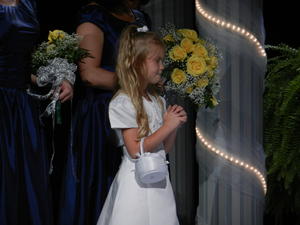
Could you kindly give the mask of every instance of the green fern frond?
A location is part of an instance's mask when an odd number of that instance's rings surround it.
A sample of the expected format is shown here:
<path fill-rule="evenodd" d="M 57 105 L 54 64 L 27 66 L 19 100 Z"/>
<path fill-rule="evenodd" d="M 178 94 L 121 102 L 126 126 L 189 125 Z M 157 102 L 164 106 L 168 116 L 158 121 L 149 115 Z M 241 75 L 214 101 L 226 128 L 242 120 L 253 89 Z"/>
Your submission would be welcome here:
<path fill-rule="evenodd" d="M 267 194 L 267 208 L 268 212 L 277 218 L 277 224 L 285 224 L 280 222 L 285 213 L 300 212 L 300 189 L 295 185 L 300 183 L 300 55 L 299 51 L 283 44 L 278 46 L 266 46 L 268 49 L 277 51 L 277 55 L 268 60 L 267 72 L 265 82 L 264 103 L 264 147 L 266 155 L 266 163 L 267 169 L 269 190 Z M 298 199 L 293 200 L 296 195 Z"/>

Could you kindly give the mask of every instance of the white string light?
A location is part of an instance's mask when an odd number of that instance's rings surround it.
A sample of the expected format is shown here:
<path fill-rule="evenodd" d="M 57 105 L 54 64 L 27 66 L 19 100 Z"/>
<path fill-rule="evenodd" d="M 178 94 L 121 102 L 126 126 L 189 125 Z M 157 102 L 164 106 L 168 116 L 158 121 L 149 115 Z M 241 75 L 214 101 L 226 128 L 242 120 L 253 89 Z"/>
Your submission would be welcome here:
<path fill-rule="evenodd" d="M 237 25 L 227 22 L 221 18 L 214 16 L 206 11 L 207 10 L 204 10 L 199 1 L 200 0 L 195 0 L 196 8 L 197 10 L 203 17 L 217 25 L 237 33 L 242 36 L 243 36 L 255 45 L 259 53 L 264 57 L 266 57 L 266 53 L 264 48 L 263 46 L 254 35 L 245 29 Z"/>
<path fill-rule="evenodd" d="M 258 178 L 261 183 L 265 194 L 266 194 L 267 188 L 266 182 L 265 178 L 259 170 L 253 166 L 251 164 L 239 159 L 236 157 L 221 150 L 214 146 L 206 140 L 200 132 L 199 128 L 196 127 L 196 133 L 202 144 L 210 151 L 218 155 L 218 156 L 235 165 L 243 168 L 249 171 L 250 172 L 254 173 L 254 175 Z"/>

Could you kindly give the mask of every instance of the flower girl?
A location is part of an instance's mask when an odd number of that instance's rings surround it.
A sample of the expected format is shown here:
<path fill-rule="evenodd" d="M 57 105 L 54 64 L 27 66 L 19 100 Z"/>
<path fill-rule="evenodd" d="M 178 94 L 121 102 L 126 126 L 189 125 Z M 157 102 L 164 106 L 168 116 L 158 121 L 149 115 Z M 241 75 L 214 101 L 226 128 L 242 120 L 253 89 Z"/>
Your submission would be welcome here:
<path fill-rule="evenodd" d="M 136 164 L 139 159 L 138 154 L 142 145 L 146 154 L 157 154 L 165 160 L 167 152 L 171 150 L 175 140 L 177 128 L 184 123 L 188 119 L 186 113 L 182 107 L 177 105 L 169 106 L 167 110 L 165 102 L 163 98 L 158 95 L 157 89 L 157 85 L 161 79 L 160 75 L 163 69 L 164 45 L 160 39 L 156 34 L 134 26 L 130 26 L 123 31 L 121 38 L 116 71 L 119 81 L 119 89 L 109 105 L 109 117 L 112 128 L 116 130 L 119 139 L 120 145 L 123 145 L 123 155 L 122 163 L 110 189 L 108 196 L 98 221 L 97 225 L 179 225 L 176 213 L 176 208 L 173 191 L 170 182 L 168 172 L 166 176 L 163 180 L 153 183 L 143 183 L 136 174 Z"/>

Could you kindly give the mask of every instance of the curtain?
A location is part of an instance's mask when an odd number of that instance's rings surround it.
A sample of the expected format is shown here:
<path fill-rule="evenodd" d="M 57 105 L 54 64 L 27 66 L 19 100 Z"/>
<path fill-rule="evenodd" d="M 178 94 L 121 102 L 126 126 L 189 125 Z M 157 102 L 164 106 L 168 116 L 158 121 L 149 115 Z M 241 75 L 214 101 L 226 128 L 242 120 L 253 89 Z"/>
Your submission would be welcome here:
<path fill-rule="evenodd" d="M 266 65 L 266 57 L 261 54 L 259 48 L 248 38 L 236 32 L 217 25 L 204 17 L 202 13 L 196 10 L 196 23 L 201 36 L 213 42 L 219 50 L 220 56 L 219 72 L 221 89 L 219 94 L 220 104 L 215 110 L 198 110 L 196 125 L 204 137 L 211 145 L 236 158 L 250 164 L 263 174 L 265 174 L 265 158 L 262 146 L 262 110 L 263 82 Z M 196 224 L 201 225 L 263 225 L 264 191 L 261 180 L 251 171 L 208 150 L 198 138 L 197 140 L 197 159 L 199 167 L 199 204 L 197 209 Z M 261 0 L 197 0 L 209 14 L 241 27 L 250 32 L 263 44 L 265 39 Z"/>

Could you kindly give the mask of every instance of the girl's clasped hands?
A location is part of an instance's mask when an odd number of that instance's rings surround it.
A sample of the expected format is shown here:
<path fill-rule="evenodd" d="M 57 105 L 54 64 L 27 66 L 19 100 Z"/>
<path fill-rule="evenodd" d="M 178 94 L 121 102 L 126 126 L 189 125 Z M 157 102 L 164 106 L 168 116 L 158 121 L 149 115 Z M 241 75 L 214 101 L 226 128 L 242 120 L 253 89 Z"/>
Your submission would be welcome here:
<path fill-rule="evenodd" d="M 187 115 L 184 109 L 180 106 L 175 104 L 176 105 L 168 106 L 167 110 L 164 115 L 164 125 L 168 126 L 170 129 L 174 130 L 178 128 L 187 121 Z"/>

